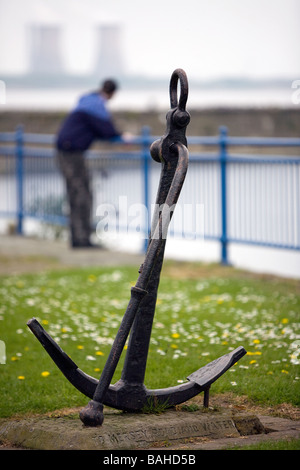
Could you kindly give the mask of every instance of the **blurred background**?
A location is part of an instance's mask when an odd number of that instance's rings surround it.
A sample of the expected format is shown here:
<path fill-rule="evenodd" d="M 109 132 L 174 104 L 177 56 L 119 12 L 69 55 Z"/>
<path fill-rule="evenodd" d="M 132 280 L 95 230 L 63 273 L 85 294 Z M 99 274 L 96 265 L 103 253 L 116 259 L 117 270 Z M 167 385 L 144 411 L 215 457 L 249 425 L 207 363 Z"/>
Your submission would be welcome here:
<path fill-rule="evenodd" d="M 165 87 L 173 70 L 178 67 L 183 68 L 188 75 L 192 92 L 189 103 L 191 107 L 250 106 L 292 106 L 292 82 L 299 78 L 300 6 L 298 0 L 243 0 L 188 0 L 184 2 L 176 0 L 153 0 L 146 5 L 136 0 L 113 0 L 109 2 L 98 0 L 29 0 L 25 2 L 21 0 L 0 0 L 0 74 L 6 86 L 6 97 L 2 101 L 2 109 L 46 109 L 66 110 L 72 105 L 81 91 L 91 87 L 95 88 L 103 77 L 113 76 L 118 79 L 121 87 L 120 92 L 112 104 L 114 109 L 165 109 L 167 101 Z"/>
<path fill-rule="evenodd" d="M 84 0 L 0 0 L 0 133 L 14 133 L 17 126 L 22 124 L 25 133 L 54 136 L 64 116 L 75 104 L 81 94 L 96 89 L 104 78 L 113 77 L 119 82 L 120 89 L 109 105 L 119 128 L 138 136 L 143 126 L 149 126 L 153 135 L 162 135 L 165 129 L 165 115 L 169 107 L 168 87 L 171 74 L 178 67 L 185 69 L 189 79 L 188 108 L 193 117 L 187 131 L 190 136 L 217 136 L 220 126 L 226 126 L 229 136 L 299 139 L 300 121 L 300 30 L 299 26 L 300 4 L 299 0 L 185 0 L 152 0 L 146 3 L 135 0 Z M 255 148 L 244 141 L 242 151 L 259 159 L 272 158 L 267 166 L 259 165 L 248 167 L 240 161 L 228 166 L 229 200 L 228 239 L 232 239 L 229 259 L 237 266 L 291 276 L 300 277 L 299 146 L 278 147 L 274 145 Z M 183 250 L 170 242 L 169 255 L 189 259 L 220 260 L 219 243 L 221 238 L 222 212 L 219 206 L 219 170 L 212 161 L 205 160 L 205 165 L 189 171 L 195 180 L 188 184 L 205 210 L 205 243 L 196 247 L 189 242 Z M 54 169 L 33 170 L 35 163 L 27 161 L 27 183 L 22 186 L 22 192 L 31 187 L 31 196 L 24 194 L 25 213 L 36 217 L 41 205 L 41 184 L 45 187 L 44 179 L 53 176 Z M 93 170 L 98 179 L 94 181 L 95 192 L 100 195 L 96 202 L 103 200 L 106 184 L 110 189 L 104 200 L 113 200 L 120 192 L 120 160 L 112 168 L 102 160 L 101 167 Z M 1 213 L 14 214 L 20 194 L 11 178 L 0 179 Z M 149 200 L 153 202 L 158 174 L 154 172 Z M 241 198 L 246 190 L 248 199 L 233 210 L 230 204 Z M 142 172 L 134 183 L 142 195 L 144 176 Z M 256 234 L 245 233 L 248 226 L 259 226 Z M 49 188 L 52 207 L 57 204 L 58 192 L 53 196 Z M 203 141 L 199 141 L 196 151 L 203 156 Z M 206 182 L 211 188 L 203 195 L 198 186 L 204 187 Z M 273 161 L 284 156 L 286 165 Z M 251 204 L 256 206 L 255 216 L 250 210 Z M 1 162 L 2 177 L 6 164 Z M 263 220 L 268 220 L 268 227 L 263 227 Z M 8 154 L 2 152 L 4 162 Z M 38 176 L 32 180 L 34 171 Z M 135 192 L 132 201 L 137 201 Z"/>

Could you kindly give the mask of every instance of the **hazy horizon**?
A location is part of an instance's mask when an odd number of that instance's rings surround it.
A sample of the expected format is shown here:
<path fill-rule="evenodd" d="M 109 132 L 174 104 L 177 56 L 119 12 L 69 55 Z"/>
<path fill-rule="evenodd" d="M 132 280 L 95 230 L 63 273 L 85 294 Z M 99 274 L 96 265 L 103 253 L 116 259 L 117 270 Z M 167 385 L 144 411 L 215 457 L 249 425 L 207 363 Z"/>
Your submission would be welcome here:
<path fill-rule="evenodd" d="M 49 1 L 31 0 L 24 2 L 20 0 L 0 0 L 0 74 L 22 74 L 29 70 L 28 27 L 32 24 L 58 24 L 63 28 L 61 51 L 65 73 L 87 75 L 93 68 L 99 51 L 94 29 L 100 24 L 120 24 L 122 35 L 121 45 L 126 75 L 139 75 L 151 78 L 160 77 L 168 77 L 175 68 L 180 67 L 186 71 L 190 78 L 201 81 L 218 79 L 222 77 L 243 77 L 251 79 L 286 78 L 295 80 L 300 77 L 300 68 L 298 46 L 300 42 L 300 2 L 296 0 L 245 0 L 241 2 L 237 0 L 187 0 L 184 4 L 179 0 L 154 0 L 148 5 L 136 0 L 113 0 L 109 3 L 103 0 L 53 0 Z"/>

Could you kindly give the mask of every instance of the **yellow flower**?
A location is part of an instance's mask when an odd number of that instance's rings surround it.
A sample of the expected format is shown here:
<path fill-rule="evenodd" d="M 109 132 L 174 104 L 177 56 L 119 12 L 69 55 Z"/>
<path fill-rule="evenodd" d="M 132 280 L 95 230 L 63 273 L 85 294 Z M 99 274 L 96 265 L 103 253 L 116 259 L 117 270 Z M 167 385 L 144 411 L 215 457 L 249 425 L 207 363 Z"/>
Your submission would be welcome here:
<path fill-rule="evenodd" d="M 96 372 L 100 372 L 100 368 L 94 368 L 95 373 Z"/>
<path fill-rule="evenodd" d="M 96 351 L 96 353 L 95 354 L 99 356 L 103 356 L 105 354 L 101 351 Z"/>
<path fill-rule="evenodd" d="M 257 362 L 256 360 L 251 360 L 249 364 L 253 364 Z"/>
<path fill-rule="evenodd" d="M 174 337 L 176 339 L 180 337 L 180 334 L 176 333 L 174 333 L 171 335 L 173 339 Z"/>
<path fill-rule="evenodd" d="M 18 357 L 14 356 L 12 358 L 11 356 L 11 361 L 17 361 L 18 359 Z"/>
<path fill-rule="evenodd" d="M 48 320 L 42 320 L 41 323 L 45 325 L 48 325 L 49 321 L 48 323 Z"/>
<path fill-rule="evenodd" d="M 83 345 L 79 345 L 78 344 L 77 349 L 81 350 L 85 348 L 84 347 Z"/>
<path fill-rule="evenodd" d="M 259 344 L 260 342 L 260 340 L 256 339 L 254 339 L 253 342 L 255 344 Z"/>
<path fill-rule="evenodd" d="M 50 374 L 51 373 L 47 371 L 43 371 L 41 374 L 42 377 L 48 377 Z"/>
<path fill-rule="evenodd" d="M 281 370 L 282 373 L 289 374 L 289 372 L 283 369 L 284 370 Z"/>
<path fill-rule="evenodd" d="M 171 348 L 173 349 L 177 349 L 179 347 L 175 344 L 171 344 Z"/>
<path fill-rule="evenodd" d="M 19 381 L 20 380 L 24 380 L 25 378 L 25 376 L 20 376 L 22 375 L 18 376 Z"/>
<path fill-rule="evenodd" d="M 289 319 L 287 318 L 283 318 L 281 321 L 282 324 L 287 324 L 289 321 Z"/>
<path fill-rule="evenodd" d="M 249 356 L 254 355 L 260 355 L 263 354 L 259 351 L 257 351 L 251 352 L 251 351 L 247 351 L 247 355 L 251 355 Z"/>

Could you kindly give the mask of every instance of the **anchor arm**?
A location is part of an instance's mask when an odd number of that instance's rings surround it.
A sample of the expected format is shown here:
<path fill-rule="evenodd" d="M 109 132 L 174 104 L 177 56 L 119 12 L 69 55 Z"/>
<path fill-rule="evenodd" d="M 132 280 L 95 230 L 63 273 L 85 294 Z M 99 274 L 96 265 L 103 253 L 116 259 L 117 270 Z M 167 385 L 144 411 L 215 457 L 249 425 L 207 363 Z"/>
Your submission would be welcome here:
<path fill-rule="evenodd" d="M 98 380 L 82 371 L 74 362 L 60 347 L 45 330 L 35 318 L 33 318 L 27 322 L 29 328 L 39 341 L 51 358 L 71 384 L 80 392 L 89 398 L 93 398 L 96 388 L 98 384 Z M 105 405 L 122 409 L 122 407 L 118 406 L 119 401 L 118 394 L 118 388 L 114 385 L 110 385 L 105 396 Z"/>

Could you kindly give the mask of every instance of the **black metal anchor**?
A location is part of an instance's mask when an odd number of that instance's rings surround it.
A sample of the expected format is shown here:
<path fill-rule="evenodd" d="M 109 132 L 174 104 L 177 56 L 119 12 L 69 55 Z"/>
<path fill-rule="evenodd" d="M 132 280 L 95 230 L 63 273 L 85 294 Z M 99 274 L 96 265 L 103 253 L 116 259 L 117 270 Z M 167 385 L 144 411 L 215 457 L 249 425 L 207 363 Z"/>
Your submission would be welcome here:
<path fill-rule="evenodd" d="M 171 406 L 181 403 L 204 391 L 204 406 L 208 406 L 210 385 L 223 374 L 247 352 L 242 346 L 201 368 L 187 377 L 187 383 L 163 389 L 149 390 L 144 386 L 144 378 L 161 270 L 163 263 L 167 232 L 188 168 L 188 155 L 186 135 L 186 128 L 190 120 L 190 116 L 186 109 L 188 93 L 188 82 L 185 72 L 181 69 L 176 69 L 171 76 L 170 85 L 170 100 L 171 108 L 167 115 L 167 127 L 165 135 L 151 145 L 150 152 L 153 159 L 162 165 L 160 180 L 147 251 L 144 262 L 140 268 L 136 284 L 131 290 L 131 297 L 99 381 L 84 373 L 55 342 L 34 317 L 27 324 L 50 356 L 66 377 L 77 389 L 91 399 L 87 406 L 80 412 L 80 418 L 85 425 L 92 426 L 102 425 L 103 420 L 103 405 L 127 411 L 138 411 L 151 400 Z M 130 332 L 130 337 L 121 378 L 115 385 L 110 383 Z M 178 80 L 180 84 L 180 92 L 179 103 L 177 96 Z"/>

